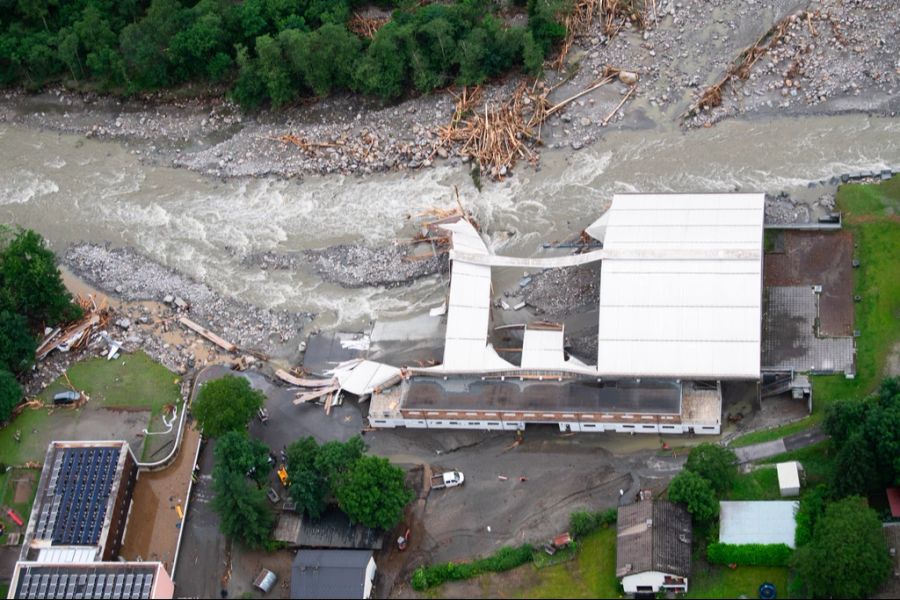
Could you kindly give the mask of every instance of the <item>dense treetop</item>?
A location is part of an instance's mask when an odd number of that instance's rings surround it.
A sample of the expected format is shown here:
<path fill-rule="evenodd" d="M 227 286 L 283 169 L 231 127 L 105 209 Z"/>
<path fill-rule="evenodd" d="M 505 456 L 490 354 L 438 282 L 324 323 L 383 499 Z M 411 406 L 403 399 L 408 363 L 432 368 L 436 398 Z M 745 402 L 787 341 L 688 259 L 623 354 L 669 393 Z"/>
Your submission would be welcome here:
<path fill-rule="evenodd" d="M 323 96 L 338 90 L 349 90 L 392 100 L 413 89 L 423 93 L 452 83 L 475 84 L 519 66 L 532 73 L 539 73 L 544 57 L 566 33 L 559 20 L 570 8 L 571 0 L 463 0 L 422 5 L 414 0 L 175 0 L 0 0 L 0 85 L 22 84 L 34 90 L 51 81 L 66 81 L 105 91 L 128 94 L 196 82 L 228 86 L 232 97 L 246 107 L 269 101 L 276 107 L 308 95 Z M 391 19 L 371 39 L 358 37 L 346 27 L 354 13 L 373 6 L 392 11 Z M 527 13 L 524 25 L 510 25 L 509 10 Z"/>
<path fill-rule="evenodd" d="M 191 406 L 192 413 L 200 425 L 204 435 L 215 438 L 221 437 L 230 432 L 245 432 L 247 425 L 264 403 L 265 395 L 251 387 L 246 378 L 227 375 L 221 378 L 204 383 Z"/>

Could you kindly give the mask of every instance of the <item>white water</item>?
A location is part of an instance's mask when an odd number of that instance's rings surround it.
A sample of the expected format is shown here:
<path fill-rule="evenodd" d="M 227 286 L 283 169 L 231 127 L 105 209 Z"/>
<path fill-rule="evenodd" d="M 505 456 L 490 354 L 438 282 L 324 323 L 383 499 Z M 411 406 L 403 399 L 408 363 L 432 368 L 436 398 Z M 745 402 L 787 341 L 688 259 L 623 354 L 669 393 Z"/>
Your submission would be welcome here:
<path fill-rule="evenodd" d="M 808 195 L 806 184 L 846 172 L 900 166 L 900 121 L 859 115 L 750 122 L 734 120 L 691 133 L 660 129 L 612 132 L 592 147 L 577 153 L 545 153 L 539 172 L 520 165 L 515 176 L 500 184 L 485 181 L 481 194 L 474 187 L 466 169 L 443 166 L 409 174 L 314 178 L 297 181 L 271 178 L 221 181 L 182 170 L 143 165 L 120 145 L 12 126 L 0 126 L 0 220 L 40 230 L 60 251 L 67 243 L 84 240 L 134 246 L 149 256 L 252 303 L 320 313 L 319 326 L 356 325 L 369 319 L 414 314 L 441 302 L 443 290 L 439 276 L 403 288 L 347 290 L 325 283 L 312 272 L 265 271 L 240 263 L 245 254 L 263 251 L 288 252 L 346 242 L 365 241 L 375 244 L 410 235 L 409 218 L 431 207 L 454 207 L 452 187 L 458 184 L 464 204 L 476 212 L 495 249 L 519 255 L 538 254 L 541 242 L 570 238 L 595 219 L 616 192 L 657 191 L 789 191 Z"/>

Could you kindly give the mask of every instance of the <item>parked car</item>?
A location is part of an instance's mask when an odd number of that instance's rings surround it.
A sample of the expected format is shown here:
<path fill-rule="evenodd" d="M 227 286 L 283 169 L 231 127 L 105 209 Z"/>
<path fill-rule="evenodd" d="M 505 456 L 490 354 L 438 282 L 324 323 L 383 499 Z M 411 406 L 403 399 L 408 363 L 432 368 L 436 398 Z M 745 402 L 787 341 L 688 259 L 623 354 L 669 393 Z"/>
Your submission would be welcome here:
<path fill-rule="evenodd" d="M 53 396 L 53 400 L 54 404 L 59 405 L 66 405 L 73 404 L 81 399 L 81 395 L 79 392 L 71 391 L 67 391 L 63 392 L 59 392 Z"/>

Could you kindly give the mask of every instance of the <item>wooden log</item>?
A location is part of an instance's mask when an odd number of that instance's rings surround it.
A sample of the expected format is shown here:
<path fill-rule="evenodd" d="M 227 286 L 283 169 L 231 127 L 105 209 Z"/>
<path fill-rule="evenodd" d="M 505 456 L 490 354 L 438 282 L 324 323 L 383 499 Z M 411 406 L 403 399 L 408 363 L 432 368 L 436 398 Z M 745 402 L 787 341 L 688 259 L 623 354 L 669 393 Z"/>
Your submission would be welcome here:
<path fill-rule="evenodd" d="M 297 394 L 292 404 L 298 405 L 303 403 L 317 400 L 322 397 L 335 392 L 339 389 L 336 385 L 331 387 L 320 389 L 313 391 Z"/>
<path fill-rule="evenodd" d="M 184 316 L 178 318 L 180 324 L 192 330 L 211 342 L 222 348 L 228 352 L 234 352 L 237 350 L 237 346 L 205 328 Z"/>

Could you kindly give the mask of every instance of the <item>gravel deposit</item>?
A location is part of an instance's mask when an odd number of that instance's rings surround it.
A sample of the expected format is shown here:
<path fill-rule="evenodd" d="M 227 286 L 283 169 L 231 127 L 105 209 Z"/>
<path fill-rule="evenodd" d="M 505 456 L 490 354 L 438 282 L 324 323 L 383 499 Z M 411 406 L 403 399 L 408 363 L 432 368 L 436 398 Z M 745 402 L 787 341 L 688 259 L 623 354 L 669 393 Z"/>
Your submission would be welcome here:
<path fill-rule="evenodd" d="M 532 281 L 524 289 L 523 300 L 535 309 L 537 313 L 555 319 L 562 319 L 577 313 L 595 309 L 599 302 L 599 295 L 601 271 L 600 261 L 591 264 L 545 270 L 532 275 Z"/>
<path fill-rule="evenodd" d="M 396 287 L 410 283 L 414 280 L 426 276 L 448 271 L 449 261 L 447 252 L 436 255 L 413 256 L 410 254 L 411 244 L 395 244 L 379 247 L 372 247 L 356 244 L 343 244 L 319 250 L 306 251 L 306 255 L 312 262 L 317 273 L 324 279 L 348 288 L 356 288 L 370 286 Z"/>
<path fill-rule="evenodd" d="M 114 248 L 88 243 L 69 246 L 63 258 L 64 264 L 77 275 L 104 292 L 126 301 L 150 300 L 167 304 L 174 315 L 182 313 L 245 350 L 252 350 L 271 355 L 283 354 L 289 342 L 294 348 L 304 327 L 314 316 L 309 313 L 299 313 L 261 308 L 222 296 L 205 284 L 197 282 L 142 255 L 130 248 Z M 149 337 L 145 342 L 154 343 Z"/>
<path fill-rule="evenodd" d="M 540 130 L 544 147 L 580 149 L 602 137 L 605 127 L 643 128 L 680 122 L 680 117 L 706 87 L 718 81 L 739 55 L 782 19 L 805 10 L 816 16 L 792 22 L 785 38 L 754 66 L 748 80 L 726 88 L 722 107 L 702 112 L 683 124 L 688 127 L 707 126 L 730 116 L 834 114 L 856 111 L 894 116 L 900 109 L 900 40 L 895 0 L 657 0 L 645 31 L 629 24 L 611 39 L 602 34 L 602 19 L 596 18 L 591 31 L 575 40 L 562 72 L 546 71 L 546 83 L 559 86 L 549 98 L 555 103 L 579 92 L 598 79 L 606 64 L 638 74 L 637 91 L 621 108 L 616 108 L 630 88 L 622 82 L 611 83 L 579 98 L 548 120 Z M 435 161 L 465 162 L 455 151 L 434 150 L 437 127 L 450 121 L 455 99 L 448 93 L 438 92 L 390 105 L 346 94 L 319 101 L 308 100 L 282 110 L 243 114 L 236 106 L 218 96 L 178 101 L 158 94 L 127 101 L 55 88 L 36 96 L 8 90 L 0 101 L 0 120 L 104 139 L 119 139 L 144 160 L 224 177 L 276 175 L 290 177 L 311 174 L 359 174 L 430 167 Z M 515 74 L 483 86 L 487 101 L 505 100 L 522 78 Z M 308 151 L 277 139 L 287 133 L 310 141 L 337 145 Z"/>

